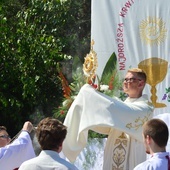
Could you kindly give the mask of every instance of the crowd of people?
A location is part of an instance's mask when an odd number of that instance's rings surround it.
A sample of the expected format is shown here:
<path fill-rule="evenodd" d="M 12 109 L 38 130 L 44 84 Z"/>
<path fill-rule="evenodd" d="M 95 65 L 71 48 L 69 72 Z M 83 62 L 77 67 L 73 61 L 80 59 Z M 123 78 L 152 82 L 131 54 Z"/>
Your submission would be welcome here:
<path fill-rule="evenodd" d="M 28 121 L 24 123 L 23 127 L 20 133 L 16 139 L 12 141 L 9 135 L 5 126 L 0 126 L 0 170 L 12 170 L 16 169 L 23 170 L 51 170 L 55 169 L 68 170 L 79 170 L 76 166 L 68 161 L 60 157 L 59 153 L 62 151 L 64 146 L 63 143 L 67 136 L 69 128 L 58 120 L 52 117 L 48 117 L 41 120 L 35 130 L 33 126 L 31 122 Z M 144 162 L 138 162 L 138 164 L 133 167 L 134 170 L 170 170 L 170 161 L 169 154 L 166 150 L 166 148 L 169 136 L 168 126 L 164 121 L 158 118 L 152 118 L 143 123 L 142 131 L 143 143 L 137 147 L 145 148 L 146 152 L 145 157 L 147 153 L 150 155 Z M 144 98 L 142 92 L 145 86 L 146 80 L 147 78 L 145 73 L 140 69 L 135 68 L 128 70 L 123 83 L 123 87 L 124 91 L 128 96 L 127 100 L 123 104 L 123 108 L 127 108 L 129 111 L 134 110 L 134 108 L 145 109 L 146 112 L 150 111 L 151 105 L 145 97 Z M 114 127 L 109 131 L 108 139 L 109 145 L 106 145 L 104 156 L 104 163 L 103 170 L 113 170 L 105 164 L 114 156 L 114 143 L 112 142 L 113 147 L 110 144 L 114 137 L 114 133 L 118 134 L 130 135 L 119 130 L 115 131 Z M 37 156 L 35 153 L 30 134 L 33 129 L 36 133 L 36 137 L 38 141 L 41 148 L 41 153 Z M 130 148 L 135 148 L 135 145 L 138 145 L 137 141 L 130 136 L 131 139 Z M 129 150 L 126 163 L 133 159 L 134 154 Z M 126 170 L 132 170 L 132 167 L 133 166 L 126 165 Z M 133 152 L 139 152 L 139 150 L 134 150 Z M 119 105 L 117 103 L 117 108 Z"/>

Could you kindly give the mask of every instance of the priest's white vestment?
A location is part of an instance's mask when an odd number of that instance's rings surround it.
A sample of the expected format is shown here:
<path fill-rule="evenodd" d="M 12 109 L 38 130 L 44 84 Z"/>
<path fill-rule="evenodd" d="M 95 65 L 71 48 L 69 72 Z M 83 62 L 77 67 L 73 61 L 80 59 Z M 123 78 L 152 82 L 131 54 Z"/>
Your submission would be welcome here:
<path fill-rule="evenodd" d="M 88 130 L 92 130 L 99 133 L 104 134 L 110 135 L 106 144 L 105 152 L 108 157 L 104 157 L 104 167 L 106 162 L 110 162 L 108 158 L 109 157 L 109 153 L 113 148 L 113 147 L 109 149 L 110 141 L 114 145 L 113 141 L 117 143 L 117 138 L 121 139 L 124 138 L 127 140 L 122 143 L 127 147 L 120 147 L 114 148 L 116 152 L 120 148 L 124 155 L 123 161 L 117 162 L 121 163 L 116 165 L 120 167 L 124 165 L 123 170 L 126 168 L 125 166 L 129 166 L 129 163 L 126 158 L 128 158 L 130 153 L 134 156 L 131 152 L 132 148 L 131 141 L 134 149 L 136 147 L 135 152 L 138 147 L 135 143 L 136 141 L 140 143 L 140 146 L 142 146 L 142 127 L 143 123 L 151 118 L 152 119 L 153 107 L 148 101 L 145 95 L 137 99 L 128 99 L 124 102 L 115 97 L 112 98 L 98 91 L 91 86 L 86 83 L 81 89 L 76 98 L 72 104 L 66 116 L 64 123 L 68 128 L 68 132 L 65 140 L 63 144 L 63 152 L 66 157 L 72 162 L 74 162 L 76 158 L 85 146 L 86 146 L 88 137 Z M 137 162 L 142 162 L 144 158 L 143 157 Z M 107 166 L 111 167 L 106 169 L 109 170 L 112 166 L 112 164 Z M 145 155 L 145 151 L 142 147 L 142 151 Z M 138 154 L 138 158 L 142 153 Z M 135 166 L 137 164 L 131 163 Z M 114 138 L 109 138 L 112 136 Z"/>

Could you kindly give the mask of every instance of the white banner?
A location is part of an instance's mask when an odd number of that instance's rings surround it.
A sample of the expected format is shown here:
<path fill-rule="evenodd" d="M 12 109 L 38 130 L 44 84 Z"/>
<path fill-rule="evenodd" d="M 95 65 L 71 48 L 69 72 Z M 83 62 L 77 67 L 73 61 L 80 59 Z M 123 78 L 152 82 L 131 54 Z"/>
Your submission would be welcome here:
<path fill-rule="evenodd" d="M 92 0 L 92 11 L 91 18 L 92 22 L 91 33 L 91 39 L 95 40 L 94 49 L 98 56 L 98 65 L 97 74 L 100 76 L 107 61 L 113 52 L 115 52 L 117 56 L 118 65 L 118 69 L 123 76 L 129 68 L 134 67 L 139 67 L 143 69 L 147 74 L 148 79 L 146 87 L 144 92 L 151 96 L 151 100 L 155 107 L 155 115 L 166 112 L 170 113 L 170 17 L 170 2 L 166 0 L 100 0 Z"/>

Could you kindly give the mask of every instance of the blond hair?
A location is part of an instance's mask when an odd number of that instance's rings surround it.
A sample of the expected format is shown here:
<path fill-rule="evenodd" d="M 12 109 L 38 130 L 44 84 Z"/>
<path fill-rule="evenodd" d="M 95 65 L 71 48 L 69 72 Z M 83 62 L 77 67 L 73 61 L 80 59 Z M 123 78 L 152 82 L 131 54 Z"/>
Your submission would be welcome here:
<path fill-rule="evenodd" d="M 139 68 L 132 68 L 127 71 L 128 72 L 136 73 L 138 77 L 144 81 L 145 83 L 147 79 L 146 73 L 141 69 Z"/>

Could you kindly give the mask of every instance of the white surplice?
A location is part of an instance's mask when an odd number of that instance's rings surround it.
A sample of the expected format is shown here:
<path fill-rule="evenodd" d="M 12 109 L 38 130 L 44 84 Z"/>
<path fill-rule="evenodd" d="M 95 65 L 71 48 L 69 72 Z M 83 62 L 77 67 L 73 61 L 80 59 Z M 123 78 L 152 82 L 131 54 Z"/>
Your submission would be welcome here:
<path fill-rule="evenodd" d="M 59 155 L 56 151 L 48 150 L 42 150 L 39 155 L 35 158 L 27 161 L 22 164 L 19 169 L 20 170 L 78 170 L 75 166 L 59 156 Z"/>
<path fill-rule="evenodd" d="M 27 131 L 22 131 L 20 135 L 19 135 L 17 139 L 16 139 L 10 144 L 4 147 L 0 148 L 0 170 L 12 170 L 19 167 L 23 162 L 34 157 L 35 157 L 34 148 L 33 150 L 32 142 L 30 136 Z"/>
<path fill-rule="evenodd" d="M 104 134 L 110 134 L 113 129 L 115 129 L 121 132 L 125 132 L 122 135 L 125 137 L 127 133 L 130 137 L 129 139 L 127 135 L 128 140 L 131 138 L 140 142 L 142 142 L 142 127 L 143 123 L 152 117 L 153 110 L 153 106 L 149 103 L 147 98 L 144 96 L 133 100 L 129 99 L 125 102 L 123 102 L 116 97 L 112 98 L 103 94 L 99 92 L 91 86 L 86 83 L 81 89 L 76 98 L 72 104 L 66 116 L 64 123 L 68 128 L 68 132 L 65 140 L 63 146 L 63 152 L 66 157 L 72 162 L 74 162 L 76 158 L 85 146 L 86 146 L 88 137 L 88 130 L 92 130 Z M 131 147 L 130 142 L 126 149 L 129 149 Z M 104 157 L 104 164 L 107 160 Z"/>
<path fill-rule="evenodd" d="M 149 158 L 145 161 L 135 167 L 134 170 L 168 170 L 168 159 L 165 157 L 170 155 L 169 154 L 168 152 L 158 152 L 156 153 L 155 153 Z"/>

